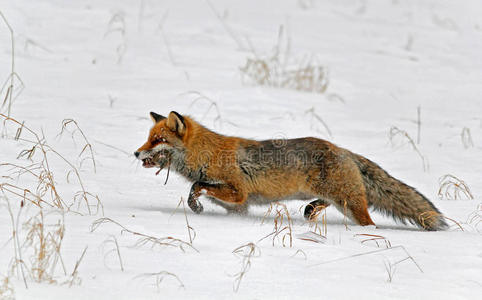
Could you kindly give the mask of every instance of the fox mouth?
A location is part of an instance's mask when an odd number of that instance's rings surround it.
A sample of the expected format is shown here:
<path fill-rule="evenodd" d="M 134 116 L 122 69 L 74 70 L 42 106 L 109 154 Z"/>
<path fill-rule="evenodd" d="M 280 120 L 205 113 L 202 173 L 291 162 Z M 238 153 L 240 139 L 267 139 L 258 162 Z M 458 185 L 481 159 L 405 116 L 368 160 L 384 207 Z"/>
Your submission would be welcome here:
<path fill-rule="evenodd" d="M 145 168 L 149 168 L 158 167 L 163 168 L 166 164 L 168 160 L 168 152 L 166 151 L 161 151 L 154 153 L 152 156 L 142 159 L 142 166 Z"/>
<path fill-rule="evenodd" d="M 142 166 L 145 168 L 151 168 L 156 166 L 156 163 L 151 159 L 153 158 L 144 158 L 146 159 L 142 159 Z"/>

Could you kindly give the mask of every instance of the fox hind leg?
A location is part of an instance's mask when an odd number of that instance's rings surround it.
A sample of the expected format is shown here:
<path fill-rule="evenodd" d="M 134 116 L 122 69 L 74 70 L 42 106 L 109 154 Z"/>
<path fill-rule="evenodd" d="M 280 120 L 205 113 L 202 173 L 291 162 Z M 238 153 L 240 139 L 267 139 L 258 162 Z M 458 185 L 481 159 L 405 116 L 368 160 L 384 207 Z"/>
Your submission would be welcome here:
<path fill-rule="evenodd" d="M 310 220 L 314 220 L 318 213 L 319 212 L 324 209 L 330 205 L 330 203 L 326 201 L 321 199 L 318 199 L 311 202 L 305 207 L 304 214 L 305 219 Z"/>

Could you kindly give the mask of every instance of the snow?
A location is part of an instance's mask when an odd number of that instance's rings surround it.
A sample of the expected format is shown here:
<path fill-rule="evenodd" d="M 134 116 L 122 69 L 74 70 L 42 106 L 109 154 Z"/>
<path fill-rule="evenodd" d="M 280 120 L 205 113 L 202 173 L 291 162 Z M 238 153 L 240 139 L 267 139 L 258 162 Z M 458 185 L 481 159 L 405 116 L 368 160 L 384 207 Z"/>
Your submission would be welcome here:
<path fill-rule="evenodd" d="M 51 1 L 8 0 L 0 8 L 15 32 L 15 67 L 26 86 L 12 106 L 12 116 L 38 132 L 43 131 L 49 144 L 78 166 L 83 143 L 78 131 L 71 140 L 68 133 L 58 137 L 63 119 L 74 118 L 93 146 L 97 173 L 89 160 L 84 161 L 80 170 L 86 189 L 101 198 L 104 214 L 91 215 L 70 213 L 65 213 L 65 237 L 60 252 L 70 273 L 85 247 L 87 251 L 78 268 L 79 285 L 60 284 L 64 274 L 57 268 L 59 285 L 29 281 L 26 289 L 20 276 L 10 276 L 16 299 L 68 299 L 248 298 L 409 299 L 474 299 L 482 293 L 482 226 L 469 218 L 482 202 L 482 58 L 482 3 L 478 1 L 421 0 L 405 1 L 357 0 L 329 1 L 146 1 Z M 293 247 L 271 237 L 258 241 L 273 231 L 273 215 L 263 220 L 267 207 L 253 207 L 247 216 L 227 215 L 223 209 L 203 200 L 204 212 L 197 216 L 188 209 L 185 216 L 196 233 L 193 245 L 197 250 L 168 247 L 133 246 L 139 238 L 121 230 L 119 226 L 107 222 L 91 233 L 91 223 L 104 216 L 112 219 L 130 230 L 157 237 L 173 237 L 189 242 L 184 211 L 176 205 L 188 195 L 190 184 L 172 172 L 165 186 L 166 170 L 155 176 L 155 169 L 143 169 L 132 154 L 145 140 L 150 127 L 149 110 L 166 115 L 172 110 L 191 116 L 219 133 L 257 139 L 309 136 L 322 137 L 373 160 L 393 175 L 425 194 L 446 216 L 462 224 L 463 232 L 455 224 L 443 232 L 426 232 L 399 224 L 375 212 L 371 215 L 378 228 L 357 226 L 348 220 L 347 229 L 342 215 L 332 207 L 327 209 L 327 236 L 317 242 L 298 239 L 309 236 L 310 226 L 302 217 L 303 201 L 285 202 L 293 219 Z M 238 46 L 251 44 L 259 55 L 270 55 L 276 43 L 281 24 L 290 40 L 293 59 L 312 55 L 329 70 L 329 87 L 324 94 L 243 84 L 239 69 L 253 53 Z M 13 252 L 9 214 L 2 198 L 0 213 L 0 274 L 7 275 Z M 475 199 L 438 199 L 439 177 L 450 173 L 467 182 Z M 17 126 L 7 123 L 8 138 L 0 138 L 0 163 L 30 164 L 28 160 L 16 157 L 31 144 L 13 140 Z M 393 125 L 417 139 L 417 106 L 421 109 L 420 153 L 428 160 L 428 170 L 424 171 L 421 158 L 400 135 L 391 142 L 387 134 Z M 231 251 L 250 242 L 256 243 L 257 254 L 235 293 L 235 274 L 241 270 L 243 260 Z M 79 188 L 74 180 L 66 181 L 66 164 L 51 156 L 56 183 L 67 201 Z M 11 55 L 9 31 L 0 24 L 0 81 L 9 76 Z M 394 249 L 361 256 L 349 256 L 385 249 L 385 242 L 361 242 L 368 237 L 356 234 L 371 234 L 385 237 Z M 421 267 L 423 274 L 410 259 L 397 264 L 391 282 L 384 264 L 407 258 L 404 248 Z M 172 276 L 166 276 L 157 288 L 154 278 L 142 274 L 168 271 L 178 276 L 184 287 Z M 460 136 L 464 127 L 469 128 L 474 146 L 465 147 Z M 330 128 L 332 136 L 306 112 L 312 108 Z M 118 259 L 112 248 L 112 235 L 118 240 L 124 271 L 120 270 Z M 30 178 L 22 175 L 15 184 L 36 187 Z M 37 210 L 32 206 L 23 211 L 20 221 L 25 221 Z M 216 102 L 216 108 L 207 99 L 196 100 L 196 91 Z M 0 175 L 6 177 L 8 168 L 2 167 Z M 209 2 L 223 20 L 217 18 Z M 48 215 L 55 224 L 55 213 Z"/>

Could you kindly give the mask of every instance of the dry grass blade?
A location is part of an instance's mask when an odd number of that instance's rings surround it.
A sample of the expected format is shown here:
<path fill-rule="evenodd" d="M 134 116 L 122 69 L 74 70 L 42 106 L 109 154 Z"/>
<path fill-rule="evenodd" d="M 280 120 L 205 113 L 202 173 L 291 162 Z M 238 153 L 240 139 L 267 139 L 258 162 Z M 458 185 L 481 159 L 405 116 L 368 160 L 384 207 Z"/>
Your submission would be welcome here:
<path fill-rule="evenodd" d="M 31 260 L 30 273 L 33 280 L 39 282 L 56 283 L 55 277 L 57 264 L 60 262 L 64 275 L 66 275 L 66 270 L 60 252 L 65 232 L 63 213 L 57 223 L 50 224 L 46 222 L 43 211 L 41 209 L 38 214 L 25 222 L 24 226 L 27 230 L 27 234 L 23 246 L 33 250 Z"/>
<path fill-rule="evenodd" d="M 208 103 L 208 107 L 205 111 L 205 112 L 201 118 L 201 120 L 205 119 L 212 110 L 214 109 L 215 115 L 213 122 L 213 126 L 216 126 L 216 124 L 219 124 L 220 129 L 224 123 L 227 123 L 235 127 L 239 127 L 234 123 L 229 121 L 223 118 L 222 118 L 219 107 L 216 101 L 213 100 L 209 97 L 197 91 L 189 91 L 180 95 L 186 95 L 193 96 L 194 98 L 191 102 L 189 106 L 189 108 L 191 108 L 196 104 L 201 101 L 207 102 Z"/>
<path fill-rule="evenodd" d="M 126 52 L 127 47 L 126 36 L 126 27 L 125 14 L 121 12 L 114 13 L 108 23 L 108 29 L 104 35 L 104 39 L 105 38 L 114 33 L 117 32 L 120 34 L 121 39 L 120 43 L 116 46 L 117 60 L 117 64 L 121 64 L 123 58 Z"/>
<path fill-rule="evenodd" d="M 36 177 L 37 182 L 36 195 L 32 194 L 35 198 L 40 199 L 36 205 L 40 205 L 40 202 L 49 204 L 63 210 L 65 209 L 70 210 L 72 206 L 77 202 L 79 210 L 81 203 L 85 203 L 88 212 L 91 216 L 93 213 L 91 206 L 96 207 L 95 215 L 101 210 L 103 214 L 103 207 L 98 196 L 91 193 L 86 190 L 78 169 L 67 159 L 55 149 L 48 144 L 44 136 L 39 134 L 21 122 L 11 117 L 0 113 L 0 118 L 4 118 L 4 126 L 8 122 L 19 126 L 16 131 L 15 140 L 22 142 L 31 144 L 33 147 L 21 151 L 18 158 L 25 158 L 35 162 L 30 165 L 25 167 L 13 164 L 2 164 L 1 166 L 9 166 L 17 170 L 18 178 L 24 174 L 29 174 Z M 71 204 L 67 204 L 59 194 L 53 172 L 50 166 L 50 154 L 62 161 L 70 168 L 66 175 L 67 181 L 69 181 L 69 176 L 74 173 L 81 190 L 77 192 Z M 20 137 L 20 133 L 24 136 L 28 134 L 33 137 L 33 140 Z M 50 196 L 50 201 L 44 198 L 48 193 Z M 93 205 L 90 203 L 93 198 L 97 203 Z M 18 187 L 18 189 L 28 191 L 28 189 Z M 36 158 L 36 153 L 40 153 L 40 157 Z M 88 141 L 83 133 L 82 134 L 88 144 Z M 83 152 L 88 148 L 84 148 Z M 14 195 L 14 192 L 10 190 Z"/>
<path fill-rule="evenodd" d="M 474 199 L 469 187 L 464 181 L 451 174 L 447 174 L 439 178 L 439 186 L 438 195 L 440 199 L 454 200 L 461 199 L 463 195 L 466 199 Z"/>
<path fill-rule="evenodd" d="M 196 233 L 193 227 L 191 227 L 188 220 L 185 205 L 184 200 L 181 196 L 181 199 L 176 208 L 177 209 L 182 203 L 184 215 L 185 216 L 186 226 L 188 233 L 190 244 L 192 245 L 194 240 L 196 236 Z"/>
<path fill-rule="evenodd" d="M 314 129 L 319 132 L 322 133 L 322 131 L 320 131 L 316 125 L 317 122 L 322 125 L 330 138 L 334 137 L 333 136 L 331 131 L 326 122 L 315 112 L 315 108 L 313 107 L 305 111 L 305 114 L 308 114 L 310 117 L 310 128 Z"/>
<path fill-rule="evenodd" d="M 465 126 L 462 130 L 461 135 L 462 144 L 463 144 L 465 149 L 467 149 L 471 147 L 474 147 L 474 145 L 471 134 L 470 129 L 466 127 Z"/>
<path fill-rule="evenodd" d="M 223 27 L 230 36 L 235 42 L 237 45 L 239 49 L 243 51 L 247 49 L 241 41 L 241 40 L 231 27 L 229 25 L 226 21 L 224 17 L 219 13 L 209 0 L 206 0 L 206 2 L 217 18 L 223 26 Z"/>
<path fill-rule="evenodd" d="M 471 213 L 469 215 L 467 219 L 467 223 L 471 225 L 478 231 L 479 231 L 478 228 L 482 223 L 482 204 L 479 204 L 476 209 Z"/>
<path fill-rule="evenodd" d="M 454 223 L 454 225 L 458 227 L 461 231 L 465 231 L 464 230 L 460 223 L 453 219 L 432 211 L 428 211 L 428 212 L 421 213 L 419 216 L 419 218 L 421 226 L 425 228 L 426 226 L 425 224 L 428 220 L 428 223 L 433 223 L 433 219 L 437 219 L 441 217 Z"/>
<path fill-rule="evenodd" d="M 251 242 L 236 248 L 231 252 L 237 257 L 241 258 L 241 270 L 237 273 L 232 276 L 235 278 L 233 285 L 233 289 L 236 293 L 238 291 L 242 280 L 251 267 L 251 259 L 254 257 L 259 257 L 261 253 L 260 250 L 254 243 Z"/>
<path fill-rule="evenodd" d="M 293 237 L 293 233 L 292 229 L 293 223 L 291 216 L 285 204 L 277 202 L 276 201 L 274 205 L 270 203 L 270 205 L 262 220 L 262 225 L 265 219 L 270 216 L 272 211 L 274 211 L 274 226 L 273 231 L 258 241 L 259 242 L 269 237 L 272 237 L 272 245 L 274 246 L 276 239 L 280 237 L 282 242 L 283 247 L 285 247 L 288 239 L 289 243 L 289 247 L 292 247 Z"/>
<path fill-rule="evenodd" d="M 91 143 L 89 141 L 84 133 L 76 121 L 72 119 L 64 119 L 62 122 L 62 126 L 61 131 L 58 135 L 60 138 L 64 132 L 68 131 L 68 128 L 71 123 L 75 127 L 73 131 L 70 132 L 72 140 L 74 140 L 75 142 L 74 136 L 76 132 L 80 133 L 85 143 L 79 155 L 80 159 L 82 155 L 85 151 L 88 151 L 91 155 L 84 158 L 80 161 L 80 163 L 79 170 L 82 166 L 83 161 L 87 159 L 92 161 L 92 162 L 94 169 L 94 173 L 96 173 L 96 163 Z"/>
<path fill-rule="evenodd" d="M 75 264 L 73 272 L 71 274 L 71 278 L 69 282 L 69 287 L 71 287 L 74 283 L 80 284 L 80 280 L 78 277 L 78 269 L 83 258 L 88 248 L 88 246 L 86 246 L 83 251 L 80 257 Z"/>
<path fill-rule="evenodd" d="M 121 233 L 127 232 L 139 238 L 133 247 L 140 247 L 148 244 L 152 247 L 159 246 L 163 247 L 165 246 L 178 248 L 184 252 L 186 246 L 192 249 L 197 252 L 199 252 L 192 244 L 176 238 L 168 236 L 159 238 L 130 230 L 125 227 L 116 221 L 109 218 L 101 218 L 94 221 L 91 226 L 90 231 L 93 232 L 97 229 L 102 225 L 108 223 L 112 223 L 122 228 Z"/>
<path fill-rule="evenodd" d="M 0 274 L 0 299 L 5 300 L 15 300 L 15 293 L 9 278 L 8 276 L 1 276 Z"/>
<path fill-rule="evenodd" d="M 105 246 L 112 245 L 113 248 L 108 250 L 104 255 L 104 265 L 106 265 L 105 262 L 107 256 L 108 256 L 112 253 L 116 253 L 117 255 L 121 271 L 123 272 L 124 270 L 122 258 L 120 251 L 120 248 L 117 239 L 114 235 L 110 235 L 110 238 L 104 241 L 102 245 L 103 247 Z"/>
<path fill-rule="evenodd" d="M 294 254 L 289 257 L 295 257 L 299 254 L 302 254 L 305 261 L 306 259 L 307 261 L 307 255 L 303 250 L 299 249 L 294 253 Z"/>
<path fill-rule="evenodd" d="M 11 54 L 10 73 L 9 75 L 0 89 L 0 97 L 4 92 L 6 87 L 5 97 L 0 107 L 0 110 L 7 106 L 7 116 L 11 116 L 11 110 L 13 102 L 23 90 L 25 86 L 19 75 L 15 72 L 15 45 L 14 32 L 12 28 L 7 19 L 0 9 L 0 16 L 8 30 L 10 34 L 10 40 Z M 15 78 L 21 85 L 16 89 L 15 82 Z"/>
<path fill-rule="evenodd" d="M 384 244 L 385 248 L 391 248 L 392 246 L 390 241 L 385 237 L 380 235 L 368 234 L 356 234 L 353 236 L 362 238 L 361 243 L 363 244 L 368 243 L 375 243 L 378 249 L 380 246 L 379 242 L 383 244 Z"/>
<path fill-rule="evenodd" d="M 157 288 L 157 291 L 160 292 L 160 285 L 165 278 L 167 277 L 171 277 L 175 279 L 178 283 L 180 288 L 185 288 L 184 284 L 183 283 L 177 275 L 173 273 L 165 271 L 159 271 L 161 272 L 151 273 L 147 273 L 141 274 L 133 278 L 135 279 L 139 278 L 154 277 Z"/>
<path fill-rule="evenodd" d="M 329 78 L 327 69 L 321 65 L 314 56 L 307 56 L 301 59 L 294 60 L 290 56 L 291 46 L 289 37 L 285 37 L 284 31 L 284 27 L 280 26 L 278 34 L 278 41 L 274 49 L 273 54 L 260 57 L 252 50 L 254 57 L 248 57 L 244 66 L 239 68 L 244 82 L 246 77 L 251 84 L 292 89 L 302 91 L 318 93 L 325 93 L 329 83 Z"/>
<path fill-rule="evenodd" d="M 26 271 L 28 270 L 23 259 L 22 250 L 20 243 L 19 234 L 19 221 L 23 208 L 25 204 L 24 201 L 20 202 L 20 206 L 18 210 L 16 218 L 15 218 L 10 201 L 6 194 L 4 190 L 2 190 L 3 198 L 7 205 L 7 210 L 9 214 L 12 230 L 12 235 L 11 239 L 13 242 L 13 248 L 14 254 L 13 261 L 11 264 L 11 272 L 14 273 L 17 271 L 17 278 L 21 275 L 25 288 L 29 289 L 26 278 Z"/>
<path fill-rule="evenodd" d="M 409 134 L 405 131 L 398 128 L 394 126 L 393 125 L 390 129 L 389 134 L 389 139 L 393 146 L 394 144 L 395 146 L 395 138 L 400 137 L 411 145 L 413 149 L 418 155 L 422 161 L 423 169 L 425 172 L 429 170 L 429 165 L 428 160 L 420 151 L 416 145 L 416 144 Z"/>
<path fill-rule="evenodd" d="M 405 253 L 406 257 L 403 259 L 394 264 L 395 265 L 396 265 L 406 260 L 411 260 L 421 273 L 423 273 L 423 271 L 416 261 L 415 260 L 408 252 L 405 248 L 406 247 L 399 245 L 401 246 L 394 246 L 394 247 L 377 250 L 361 253 L 356 254 L 345 257 L 340 258 L 315 264 L 310 266 L 310 267 L 314 267 L 319 266 L 325 264 L 336 262 L 363 256 L 382 253 L 384 252 L 396 250 L 400 249 Z"/>

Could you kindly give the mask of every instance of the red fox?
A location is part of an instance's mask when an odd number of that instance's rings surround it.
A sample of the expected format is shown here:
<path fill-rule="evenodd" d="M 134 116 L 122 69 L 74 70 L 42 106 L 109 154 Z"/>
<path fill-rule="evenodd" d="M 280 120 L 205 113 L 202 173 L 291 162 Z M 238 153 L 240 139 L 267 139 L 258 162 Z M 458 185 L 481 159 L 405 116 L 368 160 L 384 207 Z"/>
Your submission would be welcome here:
<path fill-rule="evenodd" d="M 313 200 L 305 207 L 304 216 L 310 220 L 315 212 L 332 204 L 359 225 L 375 225 L 368 212 L 369 207 L 387 214 L 404 224 L 408 221 L 426 230 L 439 230 L 447 227 L 444 217 L 430 201 L 415 189 L 392 177 L 374 162 L 324 140 L 312 137 L 258 141 L 222 135 L 209 130 L 191 118 L 173 111 L 166 117 L 150 112 L 154 125 L 150 131 L 147 142 L 134 153 L 146 168 L 156 167 L 160 169 L 171 167 L 178 173 L 193 183 L 188 198 L 188 206 L 196 213 L 202 213 L 203 207 L 199 200 L 201 195 L 223 207 L 229 212 L 246 213 L 249 205 L 259 205 L 282 200 Z"/>

